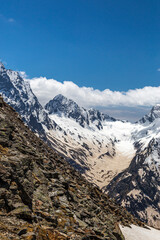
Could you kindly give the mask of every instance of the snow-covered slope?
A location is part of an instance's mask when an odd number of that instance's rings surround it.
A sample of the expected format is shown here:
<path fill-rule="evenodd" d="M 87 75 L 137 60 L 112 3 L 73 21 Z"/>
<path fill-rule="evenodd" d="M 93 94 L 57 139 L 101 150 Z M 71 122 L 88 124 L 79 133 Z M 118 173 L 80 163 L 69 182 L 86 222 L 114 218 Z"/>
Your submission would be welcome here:
<path fill-rule="evenodd" d="M 145 240 L 143 239 L 148 240 L 159 240 L 160 238 L 160 230 L 159 230 L 152 228 L 143 228 L 132 224 L 132 225 L 128 227 L 120 226 L 120 228 L 125 238 L 125 240 Z"/>
<path fill-rule="evenodd" d="M 51 143 L 53 142 L 53 147 L 61 150 L 61 153 L 65 155 L 73 165 L 81 171 L 87 179 L 98 185 L 100 187 L 102 187 L 109 183 L 110 180 L 120 172 L 128 167 L 132 158 L 134 157 L 136 150 L 134 146 L 134 139 L 131 134 L 142 126 L 139 124 L 133 124 L 126 122 L 119 121 L 94 109 L 87 110 L 78 106 L 73 100 L 68 99 L 62 95 L 58 95 L 45 106 L 50 118 L 54 120 L 61 128 L 65 130 L 65 136 L 58 133 L 54 134 L 49 130 L 48 137 Z M 55 137 L 58 142 L 58 144 L 55 144 Z"/>
<path fill-rule="evenodd" d="M 55 129 L 57 126 L 55 122 L 49 118 L 47 114 L 39 102 L 37 98 L 33 93 L 28 82 L 23 80 L 21 76 L 20 76 L 18 72 L 6 69 L 2 63 L 0 63 L 0 92 L 3 96 L 4 100 L 8 103 L 20 114 L 22 118 L 29 127 L 35 132 L 43 138 L 45 138 L 46 133 L 46 129 L 47 130 Z"/>
<path fill-rule="evenodd" d="M 60 136 L 55 136 L 61 141 L 57 146 L 61 145 L 61 152 L 69 158 L 70 158 L 70 162 L 76 164 L 81 171 L 88 179 L 96 184 L 101 187 L 105 185 L 116 175 L 127 167 L 128 167 L 131 160 L 135 153 L 133 142 L 127 134 L 127 137 L 124 133 L 124 126 L 126 131 L 133 127 L 130 123 L 126 123 L 125 125 L 121 122 L 103 122 L 103 129 L 100 130 L 92 128 L 84 128 L 72 119 L 57 116 L 52 114 L 50 118 L 55 120 L 60 127 L 66 131 L 66 135 Z M 51 141 L 53 134 L 51 130 L 48 136 Z M 55 139 L 53 139 L 53 144 L 55 144 Z"/>
<path fill-rule="evenodd" d="M 59 94 L 52 100 L 51 100 L 45 105 L 45 109 L 47 110 L 49 114 L 55 114 L 61 117 L 71 118 L 72 119 L 76 121 L 81 126 L 84 128 L 98 128 L 99 130 L 103 128 L 102 121 L 106 120 L 109 121 L 116 121 L 115 119 L 110 117 L 106 114 L 104 114 L 98 111 L 99 110 L 92 109 L 86 110 L 85 108 L 81 107 L 79 107 L 77 103 L 70 99 L 68 99 L 64 96 L 60 94 Z"/>
<path fill-rule="evenodd" d="M 160 229 L 160 118 L 157 117 L 149 124 L 144 123 L 143 128 L 136 133 L 134 137 L 136 141 L 134 146 L 137 146 L 137 150 L 135 156 L 127 169 L 120 173 L 112 180 L 108 186 L 103 188 L 111 196 L 115 198 L 118 202 L 124 206 L 137 217 L 151 226 L 155 227 Z M 158 109 L 153 107 L 151 111 L 153 114 L 153 109 Z M 159 114 L 157 111 L 157 115 Z"/>
<path fill-rule="evenodd" d="M 45 111 L 38 101 L 31 89 L 28 82 L 22 79 L 17 71 L 8 70 L 0 63 L 0 92 L 3 96 L 5 101 L 7 102 L 19 112 L 23 119 L 29 127 L 61 154 L 90 181 L 111 194 L 122 204 L 135 215 L 154 226 L 159 226 L 159 211 L 160 169 L 160 104 L 153 107 L 150 113 L 135 124 L 117 120 L 94 109 L 86 109 L 79 106 L 73 101 L 61 95 L 57 96 L 45 105 Z"/>
<path fill-rule="evenodd" d="M 154 106 L 150 113 L 145 116 L 146 121 L 140 121 L 134 124 L 129 123 L 116 120 L 106 119 L 102 117 L 98 118 L 100 129 L 95 122 L 97 121 L 90 121 L 90 116 L 89 111 L 81 108 L 71 100 L 67 99 L 61 95 L 57 95 L 51 102 L 50 108 L 46 107 L 50 114 L 50 118 L 56 121 L 61 128 L 65 130 L 66 135 L 58 137 L 61 145 L 61 153 L 67 156 L 70 160 L 71 164 L 75 165 L 87 179 L 102 188 L 107 192 L 136 216 L 150 225 L 156 227 L 160 228 L 160 208 L 159 204 L 160 200 L 160 118 L 160 110 L 159 105 Z M 52 132 L 50 131 L 48 136 L 52 143 Z M 83 122 L 78 119 L 84 119 L 85 124 L 80 124 Z M 75 116 L 78 110 L 78 117 Z"/>
<path fill-rule="evenodd" d="M 138 121 L 143 124 L 145 123 L 148 124 L 152 123 L 155 119 L 160 118 L 160 104 L 155 105 L 151 110 L 150 113 L 146 115 L 141 119 Z"/>

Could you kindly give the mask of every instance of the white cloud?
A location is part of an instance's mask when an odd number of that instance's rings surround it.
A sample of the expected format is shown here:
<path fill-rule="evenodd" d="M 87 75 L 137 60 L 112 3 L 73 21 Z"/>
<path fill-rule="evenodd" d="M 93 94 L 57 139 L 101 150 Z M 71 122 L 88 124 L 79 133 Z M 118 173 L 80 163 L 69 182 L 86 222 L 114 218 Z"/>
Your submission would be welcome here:
<path fill-rule="evenodd" d="M 152 106 L 160 102 L 160 87 L 155 87 L 147 86 L 143 88 L 139 89 L 128 90 L 127 92 L 113 91 L 106 89 L 103 91 L 98 90 L 91 87 L 80 87 L 74 83 L 70 81 L 65 81 L 62 83 L 56 80 L 52 79 L 48 79 L 44 77 L 40 77 L 38 78 L 34 78 L 29 80 L 34 93 L 35 93 L 42 105 L 46 104 L 51 99 L 58 94 L 62 94 L 67 97 L 74 100 L 80 105 L 86 107 L 93 107 L 124 106 L 132 107 L 143 106 Z"/>
<path fill-rule="evenodd" d="M 158 68 L 157 71 L 160 71 L 160 68 Z"/>

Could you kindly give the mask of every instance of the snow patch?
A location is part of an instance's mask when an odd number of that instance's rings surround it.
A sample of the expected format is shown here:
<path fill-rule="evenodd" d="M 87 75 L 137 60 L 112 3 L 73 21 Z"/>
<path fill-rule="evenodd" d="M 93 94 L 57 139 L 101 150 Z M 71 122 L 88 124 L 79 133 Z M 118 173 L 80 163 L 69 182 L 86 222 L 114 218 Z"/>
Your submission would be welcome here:
<path fill-rule="evenodd" d="M 148 229 L 137 226 L 132 224 L 130 229 L 130 227 L 125 227 L 120 225 L 120 228 L 125 238 L 125 240 L 145 240 L 143 239 L 148 240 L 160 240 L 160 230 L 154 229 L 155 228 L 150 228 Z"/>

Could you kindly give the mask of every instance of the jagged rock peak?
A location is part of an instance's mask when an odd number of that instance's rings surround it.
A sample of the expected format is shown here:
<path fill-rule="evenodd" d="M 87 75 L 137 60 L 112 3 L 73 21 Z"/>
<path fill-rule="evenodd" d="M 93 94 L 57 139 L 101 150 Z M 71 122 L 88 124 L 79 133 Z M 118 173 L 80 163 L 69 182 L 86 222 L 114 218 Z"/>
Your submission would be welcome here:
<path fill-rule="evenodd" d="M 3 63 L 1 61 L 0 63 L 0 72 L 2 72 L 5 68 Z"/>
<path fill-rule="evenodd" d="M 73 100 L 69 99 L 63 95 L 61 94 L 59 94 L 57 95 L 52 99 L 62 101 L 68 101 L 66 102 L 71 101 L 73 102 Z"/>
<path fill-rule="evenodd" d="M 46 136 L 45 129 L 52 129 L 56 127 L 56 123 L 55 122 L 50 120 L 47 114 L 32 91 L 29 82 L 25 81 L 20 75 L 19 72 L 8 69 L 7 70 L 1 62 L 0 67 L 0 94 L 2 94 L 5 101 L 13 107 L 21 116 L 24 122 L 35 132 L 40 136 L 42 136 L 42 138 Z"/>
<path fill-rule="evenodd" d="M 47 110 L 49 114 L 56 114 L 60 116 L 64 116 L 65 117 L 74 119 L 77 122 L 83 127 L 87 126 L 89 125 L 88 114 L 87 110 L 78 106 L 78 104 L 72 100 L 67 98 L 60 94 L 59 94 L 51 100 L 45 105 L 45 109 Z"/>
<path fill-rule="evenodd" d="M 111 117 L 106 114 L 101 113 L 99 110 L 96 110 L 92 108 L 88 110 L 84 108 L 79 106 L 77 103 L 72 100 L 67 98 L 61 94 L 60 94 L 56 96 L 45 105 L 45 109 L 47 110 L 49 114 L 56 114 L 60 116 L 65 116 L 65 117 L 74 119 L 77 122 L 83 127 L 95 127 L 102 130 L 103 126 L 102 122 L 105 121 L 115 121 L 115 119 Z"/>
<path fill-rule="evenodd" d="M 141 118 L 139 122 L 142 123 L 152 123 L 155 119 L 160 118 L 160 104 L 155 104 L 157 105 L 153 106 L 149 114 L 145 115 L 142 119 Z"/>
<path fill-rule="evenodd" d="M 159 118 L 160 116 L 160 104 L 156 104 L 151 110 L 151 112 L 155 114 L 156 116 L 156 113 Z"/>
<path fill-rule="evenodd" d="M 130 163 L 129 167 L 115 177 L 104 190 L 105 191 L 107 190 L 109 195 L 115 198 L 117 202 L 123 206 L 134 215 L 142 221 L 155 228 L 160 229 L 160 208 L 159 204 L 160 200 L 160 145 L 160 139 L 155 139 L 153 138 L 145 149 L 138 152 Z"/>
<path fill-rule="evenodd" d="M 6 103 L 4 108 L 0 108 L 0 157 L 1 161 L 0 174 L 0 188 L 1 198 L 0 204 L 1 208 L 0 215 L 0 239 L 41 239 L 45 240 L 61 239 L 65 240 L 72 239 L 82 240 L 87 239 L 103 240 L 107 239 L 114 240 L 122 240 L 124 239 L 118 225 L 120 223 L 124 225 L 133 224 L 145 226 L 123 208 L 119 206 L 112 200 L 96 187 L 89 183 L 76 171 L 59 155 L 55 151 L 51 149 L 26 127 L 18 117 L 18 114 L 11 108 Z"/>
<path fill-rule="evenodd" d="M 14 82 L 14 81 L 16 82 L 20 81 L 21 83 L 23 79 L 21 77 L 18 71 L 14 71 L 10 69 L 5 68 L 4 64 L 1 62 L 0 63 L 0 74 L 4 75 L 2 74 L 4 74 L 8 75 L 11 79 L 10 80 Z"/>
<path fill-rule="evenodd" d="M 80 110 L 80 108 L 77 103 L 72 100 L 67 98 L 61 94 L 59 94 L 56 96 L 45 105 L 45 109 L 51 114 L 53 113 L 57 113 L 61 115 L 62 114 L 66 115 L 71 112 L 78 110 Z"/>

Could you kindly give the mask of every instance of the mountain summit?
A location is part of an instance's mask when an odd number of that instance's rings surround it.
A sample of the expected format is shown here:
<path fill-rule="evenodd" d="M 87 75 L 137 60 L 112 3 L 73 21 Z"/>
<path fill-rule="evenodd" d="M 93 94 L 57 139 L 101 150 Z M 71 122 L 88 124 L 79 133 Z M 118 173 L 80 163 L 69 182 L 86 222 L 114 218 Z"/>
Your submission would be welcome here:
<path fill-rule="evenodd" d="M 4 71 L 5 68 L 3 63 L 1 61 L 0 63 L 0 72 Z"/>
<path fill-rule="evenodd" d="M 140 123 L 148 123 L 146 124 L 151 123 L 155 120 L 155 119 L 160 118 L 160 104 L 157 104 L 153 107 L 152 108 L 149 114 L 145 115 L 140 121 Z"/>
<path fill-rule="evenodd" d="M 50 119 L 39 102 L 37 98 L 32 91 L 28 82 L 24 80 L 23 79 L 20 75 L 19 72 L 6 69 L 2 63 L 0 65 L 0 92 L 3 96 L 4 100 L 14 108 L 21 116 L 24 122 L 35 132 L 42 138 L 46 139 L 46 136 L 45 129 L 51 129 L 56 128 L 57 124 L 52 120 Z"/>
<path fill-rule="evenodd" d="M 62 114 L 67 117 L 70 117 L 71 112 L 81 112 L 81 108 L 72 100 L 67 98 L 61 94 L 60 94 L 56 96 L 45 105 L 45 109 L 48 110 L 49 114 L 53 114 L 54 113 L 62 115 Z"/>
<path fill-rule="evenodd" d="M 0 239 L 47 240 L 59 239 L 64 240 L 70 239 L 83 240 L 88 240 L 92 239 L 99 240 L 107 239 L 114 240 L 124 240 L 123 236 L 118 224 L 127 225 L 133 223 L 137 225 L 144 226 L 144 224 L 139 221 L 130 214 L 122 207 L 119 206 L 106 195 L 101 192 L 98 188 L 89 183 L 59 155 L 51 149 L 25 126 L 13 109 L 4 103 L 3 107 L 0 107 L 0 204 L 1 209 L 0 214 Z"/>
<path fill-rule="evenodd" d="M 103 127 L 102 121 L 106 120 L 109 121 L 116 121 L 114 118 L 110 117 L 106 114 L 101 113 L 97 110 L 93 109 L 86 110 L 85 108 L 78 106 L 78 104 L 72 100 L 67 98 L 61 94 L 60 94 L 56 96 L 45 105 L 45 109 L 47 110 L 49 114 L 56 114 L 62 117 L 62 116 L 65 117 L 74 119 L 77 122 L 83 127 L 95 127 L 99 129 L 102 129 Z"/>
<path fill-rule="evenodd" d="M 116 199 L 131 212 L 142 220 L 155 227 L 159 227 L 159 199 L 160 195 L 159 191 L 160 185 L 159 179 L 160 173 L 160 117 L 159 113 L 160 104 L 153 107 L 150 113 L 143 118 L 138 122 L 133 124 L 128 122 L 119 121 L 108 116 L 95 109 L 86 109 L 80 106 L 72 100 L 68 99 L 62 95 L 59 95 L 54 98 L 43 108 L 29 86 L 29 83 L 22 79 L 18 72 L 6 69 L 1 64 L 0 77 L 0 92 L 6 101 L 19 112 L 24 122 L 38 135 L 63 157 L 89 181 L 103 189 L 104 191 L 108 191 L 111 196 L 116 192 Z"/>

